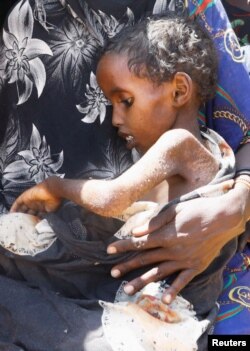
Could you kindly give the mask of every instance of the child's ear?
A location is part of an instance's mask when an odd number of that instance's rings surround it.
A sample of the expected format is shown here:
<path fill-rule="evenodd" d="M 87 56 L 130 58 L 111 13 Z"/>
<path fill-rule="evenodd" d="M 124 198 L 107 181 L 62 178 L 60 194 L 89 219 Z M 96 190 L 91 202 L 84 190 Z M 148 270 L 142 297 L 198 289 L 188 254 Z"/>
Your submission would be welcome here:
<path fill-rule="evenodd" d="M 184 72 L 177 72 L 174 77 L 172 81 L 173 87 L 172 95 L 173 101 L 172 101 L 175 107 L 180 107 L 187 103 L 191 98 L 192 97 L 193 89 L 194 87 L 193 82 L 190 76 Z"/>

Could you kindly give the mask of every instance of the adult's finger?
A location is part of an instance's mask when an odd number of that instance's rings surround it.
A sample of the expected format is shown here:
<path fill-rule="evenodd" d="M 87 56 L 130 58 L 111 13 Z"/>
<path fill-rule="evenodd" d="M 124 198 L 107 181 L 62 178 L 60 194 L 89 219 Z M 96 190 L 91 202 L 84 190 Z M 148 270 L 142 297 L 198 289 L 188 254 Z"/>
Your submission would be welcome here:
<path fill-rule="evenodd" d="M 149 283 L 159 281 L 164 279 L 168 276 L 179 271 L 183 268 L 180 262 L 172 261 L 170 262 L 164 262 L 151 269 L 139 277 L 136 278 L 131 281 L 124 286 L 124 290 L 128 295 L 132 295 L 143 288 L 145 286 Z"/>
<path fill-rule="evenodd" d="M 131 237 L 130 239 L 120 240 L 111 244 L 107 247 L 107 253 L 110 254 L 114 254 L 122 252 L 142 250 L 149 248 L 148 240 L 148 236 L 145 236 L 141 238 L 135 238 Z"/>
<path fill-rule="evenodd" d="M 172 282 L 170 287 L 166 289 L 164 293 L 163 292 L 162 300 L 163 302 L 168 304 L 172 302 L 180 291 L 196 276 L 199 272 L 193 269 L 186 269 L 181 271 L 180 271 L 178 275 L 173 282 Z"/>
<path fill-rule="evenodd" d="M 163 225 L 163 226 L 155 230 L 154 233 L 142 236 L 136 237 L 133 236 L 129 239 L 116 241 L 108 246 L 107 251 L 108 254 L 113 254 L 125 252 L 130 251 L 141 251 L 161 247 L 170 247 L 175 244 L 176 240 L 176 228 L 172 222 L 167 225 Z"/>
<path fill-rule="evenodd" d="M 175 261 L 176 259 L 175 254 L 176 253 L 171 250 L 167 250 L 163 248 L 161 248 L 157 249 L 147 250 L 137 255 L 129 260 L 121 263 L 113 267 L 111 271 L 111 275 L 115 278 L 122 276 L 131 271 L 154 264 L 154 265 L 163 262 L 171 260 Z"/>

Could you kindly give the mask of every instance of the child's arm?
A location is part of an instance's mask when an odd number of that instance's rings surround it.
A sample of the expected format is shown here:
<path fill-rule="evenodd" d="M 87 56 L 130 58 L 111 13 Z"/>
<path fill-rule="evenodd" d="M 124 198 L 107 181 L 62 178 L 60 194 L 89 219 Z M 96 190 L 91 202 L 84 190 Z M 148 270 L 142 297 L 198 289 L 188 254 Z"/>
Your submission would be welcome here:
<path fill-rule="evenodd" d="M 207 181 L 211 180 L 218 169 L 218 165 L 214 158 L 202 144 L 191 134 L 187 130 L 176 129 L 167 132 L 159 138 L 159 139 L 138 162 L 117 178 L 112 180 L 77 180 L 63 179 L 56 177 L 52 177 L 25 192 L 16 200 L 10 211 L 18 211 L 29 212 L 29 210 L 36 212 L 48 212 L 56 210 L 61 204 L 62 199 L 68 199 L 94 212 L 103 216 L 115 216 L 119 215 L 134 202 L 139 199 L 151 189 L 164 180 L 178 174 L 182 176 L 188 181 L 194 183 L 197 181 L 197 174 L 206 171 Z"/>

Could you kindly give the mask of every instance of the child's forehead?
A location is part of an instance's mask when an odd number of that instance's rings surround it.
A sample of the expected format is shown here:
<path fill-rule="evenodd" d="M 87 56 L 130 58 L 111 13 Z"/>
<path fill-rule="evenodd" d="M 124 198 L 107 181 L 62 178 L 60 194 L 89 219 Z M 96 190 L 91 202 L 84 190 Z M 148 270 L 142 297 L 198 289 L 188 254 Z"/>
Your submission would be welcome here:
<path fill-rule="evenodd" d="M 129 59 L 128 55 L 126 51 L 118 52 L 109 51 L 109 52 L 104 53 L 100 60 L 101 62 L 104 58 L 106 62 L 106 64 L 112 64 L 110 65 L 117 63 L 117 62 L 121 64 L 126 65 L 128 66 L 129 60 Z"/>
<path fill-rule="evenodd" d="M 98 64 L 96 72 L 97 76 L 97 81 L 102 83 L 105 81 L 112 85 L 119 86 L 124 86 L 124 83 L 129 82 L 132 84 L 134 80 L 138 79 L 134 73 L 129 69 L 128 63 L 128 59 L 126 54 L 114 53 L 105 53 L 100 60 Z"/>
<path fill-rule="evenodd" d="M 123 54 L 109 53 L 103 56 L 98 65 L 97 70 L 97 82 L 105 92 L 107 94 L 111 95 L 124 93 L 125 92 L 136 93 L 140 90 L 140 94 L 148 92 L 148 93 L 154 91 L 161 85 L 153 81 L 148 75 L 144 74 L 144 70 L 146 70 L 146 66 L 142 68 L 138 74 L 134 70 L 129 68 L 127 55 Z"/>
<path fill-rule="evenodd" d="M 131 77 L 135 75 L 129 66 L 129 59 L 126 53 L 120 53 L 108 52 L 103 55 L 100 60 L 97 67 L 97 72 L 101 72 L 101 74 L 110 75 L 108 76 L 113 76 L 117 75 L 122 76 L 126 75 Z"/>

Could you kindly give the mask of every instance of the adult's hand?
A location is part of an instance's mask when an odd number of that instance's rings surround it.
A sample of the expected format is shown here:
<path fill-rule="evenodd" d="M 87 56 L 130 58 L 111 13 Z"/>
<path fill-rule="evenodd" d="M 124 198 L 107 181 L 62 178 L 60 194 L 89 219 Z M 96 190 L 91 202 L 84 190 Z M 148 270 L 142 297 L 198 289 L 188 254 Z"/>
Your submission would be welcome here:
<path fill-rule="evenodd" d="M 206 198 L 201 198 L 182 203 L 167 209 L 142 227 L 134 229 L 132 238 L 115 242 L 108 247 L 108 253 L 113 254 L 134 250 L 141 251 L 138 255 L 128 261 L 113 267 L 111 273 L 113 277 L 119 277 L 128 272 L 147 265 L 154 265 L 154 267 L 139 277 L 129 282 L 124 288 L 125 292 L 129 294 L 133 294 L 150 282 L 161 280 L 173 273 L 178 273 L 176 278 L 171 285 L 163 294 L 163 302 L 170 303 L 181 290 L 198 274 L 205 270 L 215 257 L 219 254 L 220 250 L 228 241 L 242 233 L 244 230 L 247 219 L 245 214 L 250 212 L 247 206 L 249 202 L 249 193 L 244 186 L 240 184 L 224 195 L 218 197 Z"/>

